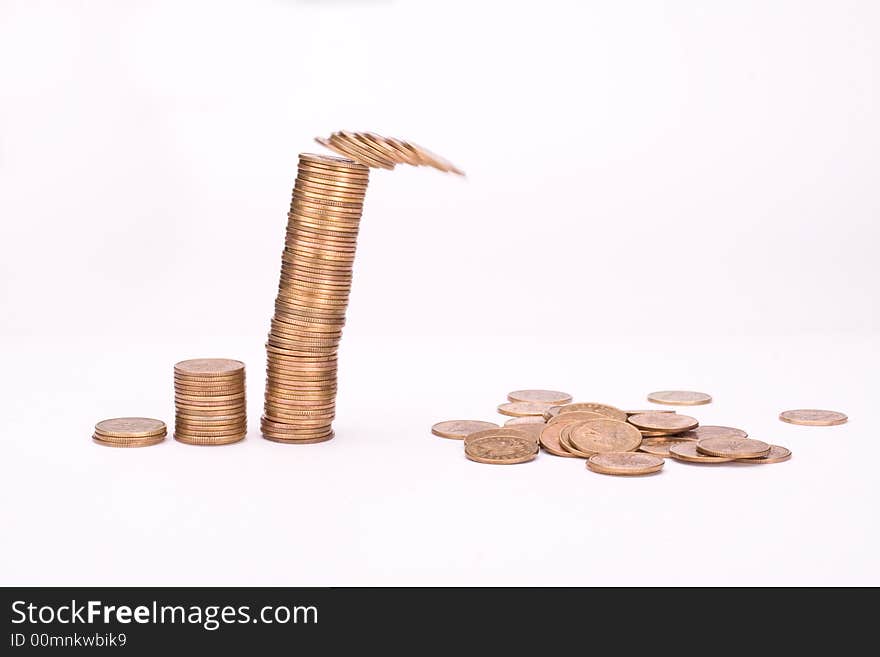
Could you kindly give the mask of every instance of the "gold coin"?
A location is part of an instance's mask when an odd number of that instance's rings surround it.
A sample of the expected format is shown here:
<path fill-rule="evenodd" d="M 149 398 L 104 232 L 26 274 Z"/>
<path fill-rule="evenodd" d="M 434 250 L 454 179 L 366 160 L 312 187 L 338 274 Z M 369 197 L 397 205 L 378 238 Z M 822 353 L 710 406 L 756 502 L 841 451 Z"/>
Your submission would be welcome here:
<path fill-rule="evenodd" d="M 560 422 L 565 422 L 569 423 L 576 421 L 595 419 L 606 419 L 608 416 L 592 411 L 574 411 L 569 413 L 559 414 L 551 418 L 548 423 L 552 424 Z"/>
<path fill-rule="evenodd" d="M 639 451 L 666 458 L 670 456 L 670 448 L 675 445 L 686 442 L 696 442 L 692 439 L 680 437 L 643 437 L 641 445 L 639 447 Z"/>
<path fill-rule="evenodd" d="M 445 421 L 434 424 L 431 429 L 431 433 L 442 438 L 457 439 L 463 439 L 469 434 L 489 429 L 500 428 L 496 423 L 470 420 L 455 420 L 453 421 Z"/>
<path fill-rule="evenodd" d="M 466 446 L 470 440 L 480 440 L 486 438 L 496 438 L 501 437 L 521 440 L 522 441 L 534 442 L 531 435 L 520 427 L 496 427 L 477 431 L 468 434 L 463 438 Z"/>
<path fill-rule="evenodd" d="M 798 409 L 780 412 L 779 419 L 787 423 L 806 426 L 831 426 L 843 424 L 847 422 L 848 418 L 845 414 L 835 411 L 812 409 Z"/>
<path fill-rule="evenodd" d="M 633 426 L 625 422 L 607 418 L 603 419 L 587 420 L 577 425 L 573 425 L 570 434 L 570 440 L 573 446 L 585 453 L 625 452 L 637 450 L 643 440 L 639 431 Z"/>
<path fill-rule="evenodd" d="M 495 436 L 485 436 L 475 440 L 465 440 L 465 453 L 468 459 L 481 463 L 502 465 L 523 463 L 534 459 L 537 454 L 537 446 L 531 439 L 525 440 L 518 436 L 502 435 Z"/>
<path fill-rule="evenodd" d="M 95 432 L 104 437 L 111 438 L 115 437 L 133 439 L 151 437 L 165 434 L 167 430 L 166 424 L 162 420 L 140 417 L 124 417 L 101 420 L 95 426 Z"/>
<path fill-rule="evenodd" d="M 425 148 L 418 145 L 412 142 L 407 142 L 408 145 L 416 151 L 417 155 L 421 161 L 428 165 L 445 172 L 450 172 L 461 176 L 465 175 L 463 171 L 455 166 L 450 162 Z"/>
<path fill-rule="evenodd" d="M 609 452 L 593 455 L 587 462 L 587 468 L 600 474 L 624 476 L 635 476 L 655 473 L 662 469 L 665 460 L 656 456 L 634 452 Z"/>
<path fill-rule="evenodd" d="M 92 437 L 94 442 L 99 445 L 110 447 L 125 448 L 135 448 L 151 446 L 159 443 L 165 440 L 166 434 L 162 434 L 146 438 L 134 439 L 121 439 L 107 438 L 96 433 Z"/>
<path fill-rule="evenodd" d="M 731 427 L 712 425 L 702 425 L 692 430 L 679 434 L 679 437 L 694 440 L 698 440 L 713 437 L 747 438 L 748 434 L 743 430 Z"/>
<path fill-rule="evenodd" d="M 665 431 L 671 433 L 675 433 L 687 431 L 696 428 L 699 424 L 696 419 L 685 415 L 661 413 L 646 413 L 629 417 L 629 423 L 640 429 L 650 431 Z"/>
<path fill-rule="evenodd" d="M 243 371 L 245 367 L 244 363 L 240 361 L 228 359 L 192 359 L 178 362 L 174 366 L 174 372 L 185 375 L 193 375 L 202 377 L 215 376 L 226 376 Z"/>
<path fill-rule="evenodd" d="M 179 404 L 175 404 L 175 411 L 177 414 L 192 415 L 199 417 L 213 417 L 233 415 L 246 412 L 245 404 L 242 403 L 231 407 L 195 407 Z"/>
<path fill-rule="evenodd" d="M 647 413 L 676 413 L 676 410 L 666 409 L 649 409 L 645 410 L 625 410 L 624 412 L 629 416 Z"/>
<path fill-rule="evenodd" d="M 594 453 L 591 452 L 585 452 L 572 443 L 571 438 L 571 434 L 574 429 L 580 427 L 582 423 L 580 421 L 568 424 L 564 424 L 559 434 L 559 442 L 563 449 L 567 451 L 576 457 L 587 459 Z M 582 429 L 583 432 L 589 432 L 589 429 Z"/>
<path fill-rule="evenodd" d="M 539 436 L 545 425 L 542 421 L 541 423 L 520 423 L 512 426 L 508 423 L 505 423 L 504 427 L 509 427 L 514 428 L 527 434 L 533 439 L 536 444 L 539 442 Z"/>
<path fill-rule="evenodd" d="M 317 166 L 327 167 L 333 169 L 352 170 L 360 172 L 367 176 L 369 172 L 369 168 L 353 161 L 347 158 L 322 154 L 300 153 L 299 158 L 300 162 L 308 163 Z"/>
<path fill-rule="evenodd" d="M 247 417 L 246 413 L 241 413 L 224 415 L 212 416 L 197 415 L 186 413 L 181 413 L 177 412 L 175 417 L 176 421 L 199 423 L 210 424 L 214 423 L 221 424 L 227 424 L 245 421 Z"/>
<path fill-rule="evenodd" d="M 542 416 L 524 416 L 520 417 L 514 417 L 504 422 L 504 426 L 520 425 L 527 424 L 537 424 L 541 425 L 546 424 Z"/>
<path fill-rule="evenodd" d="M 273 442 L 287 444 L 315 444 L 325 442 L 331 440 L 334 436 L 334 432 L 332 431 L 321 437 L 305 438 L 298 438 L 288 437 L 268 432 L 263 432 L 263 438 Z"/>
<path fill-rule="evenodd" d="M 792 454 L 790 450 L 784 447 L 776 445 L 771 445 L 769 453 L 765 457 L 751 458 L 740 458 L 735 460 L 738 462 L 756 464 L 769 464 L 778 463 L 789 460 Z"/>
<path fill-rule="evenodd" d="M 561 405 L 571 402 L 572 398 L 568 393 L 558 391 L 544 390 L 539 390 L 518 390 L 511 392 L 507 395 L 508 400 L 512 402 L 531 402 L 544 404 Z"/>
<path fill-rule="evenodd" d="M 677 460 L 695 463 L 720 463 L 733 461 L 733 458 L 710 456 L 697 451 L 697 445 L 696 441 L 686 441 L 670 447 L 669 452 L 671 457 Z"/>
<path fill-rule="evenodd" d="M 543 427 L 539 439 L 540 444 L 547 452 L 556 456 L 573 458 L 575 456 L 560 444 L 560 432 L 567 425 L 564 423 L 557 423 L 555 424 L 548 424 Z"/>
<path fill-rule="evenodd" d="M 176 441 L 186 444 L 198 446 L 218 446 L 232 444 L 240 441 L 244 439 L 247 434 L 233 435 L 213 438 L 209 438 L 180 434 L 175 433 L 174 437 Z"/>
<path fill-rule="evenodd" d="M 597 413 L 619 421 L 626 421 L 627 417 L 626 413 L 615 407 L 605 404 L 595 403 L 579 402 L 565 405 L 561 407 L 559 413 L 564 414 L 577 411 L 588 411 Z"/>
<path fill-rule="evenodd" d="M 659 391 L 648 394 L 648 401 L 659 404 L 688 406 L 708 404 L 712 401 L 712 397 L 706 393 L 687 391 Z"/>
<path fill-rule="evenodd" d="M 542 416 L 544 412 L 551 406 L 543 403 L 525 402 L 510 402 L 499 405 L 497 410 L 500 414 L 514 417 L 533 416 Z"/>
<path fill-rule="evenodd" d="M 769 455 L 770 445 L 762 441 L 747 438 L 731 437 L 714 437 L 700 440 L 695 444 L 698 452 L 711 456 L 722 457 L 734 459 L 745 458 L 759 458 Z"/>

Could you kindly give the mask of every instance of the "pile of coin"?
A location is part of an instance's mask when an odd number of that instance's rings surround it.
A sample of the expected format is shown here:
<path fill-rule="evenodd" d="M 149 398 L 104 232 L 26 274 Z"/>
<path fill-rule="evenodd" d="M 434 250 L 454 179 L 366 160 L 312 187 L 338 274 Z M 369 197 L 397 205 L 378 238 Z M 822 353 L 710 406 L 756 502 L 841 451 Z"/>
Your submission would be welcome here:
<path fill-rule="evenodd" d="M 592 402 L 572 402 L 572 396 L 561 391 L 539 390 L 519 390 L 508 394 L 508 401 L 498 407 L 498 413 L 511 417 L 503 427 L 482 421 L 460 420 L 441 422 L 432 426 L 432 433 L 441 437 L 463 439 L 467 458 L 477 462 L 495 464 L 515 464 L 534 460 L 540 446 L 546 453 L 561 457 L 586 459 L 589 470 L 600 474 L 626 476 L 653 474 L 662 470 L 666 457 L 689 463 L 720 463 L 732 461 L 755 464 L 779 463 L 790 458 L 791 452 L 786 448 L 751 439 L 744 430 L 723 426 L 700 426 L 698 420 L 670 409 L 650 410 L 623 410 L 607 404 Z M 653 403 L 694 406 L 712 402 L 709 394 L 687 391 L 662 391 L 648 396 Z M 840 417 L 801 411 L 801 415 L 789 417 L 815 422 L 840 422 Z"/>
<path fill-rule="evenodd" d="M 383 136 L 368 132 L 336 131 L 328 138 L 316 137 L 315 141 L 341 155 L 366 166 L 391 170 L 398 164 L 407 164 L 415 166 L 429 166 L 444 172 L 454 173 L 463 176 L 464 172 L 457 168 L 450 162 L 425 148 L 406 140 Z"/>
<path fill-rule="evenodd" d="M 271 441 L 298 444 L 321 442 L 333 437 L 332 424 L 337 386 L 337 352 L 342 333 L 351 284 L 357 236 L 369 174 L 369 168 L 347 159 L 330 156 L 301 154 L 293 192 L 275 308 L 267 343 L 267 375 L 264 412 L 261 422 L 262 435 Z"/>
<path fill-rule="evenodd" d="M 237 442 L 245 437 L 247 429 L 245 380 L 245 365 L 241 361 L 226 359 L 194 359 L 178 362 L 174 367 L 175 417 L 175 439 L 181 442 L 194 445 L 222 445 Z"/>
<path fill-rule="evenodd" d="M 94 442 L 102 446 L 129 448 L 150 446 L 162 442 L 168 433 L 164 422 L 156 419 L 139 417 L 123 417 L 103 420 L 95 425 L 93 437 Z"/>

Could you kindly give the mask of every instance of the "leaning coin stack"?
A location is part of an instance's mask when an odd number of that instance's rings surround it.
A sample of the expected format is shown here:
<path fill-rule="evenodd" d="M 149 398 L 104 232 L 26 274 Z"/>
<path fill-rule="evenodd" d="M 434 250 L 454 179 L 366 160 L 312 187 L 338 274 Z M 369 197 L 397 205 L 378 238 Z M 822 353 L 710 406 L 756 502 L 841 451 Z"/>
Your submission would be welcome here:
<path fill-rule="evenodd" d="M 180 362 L 174 366 L 175 416 L 175 439 L 181 442 L 196 445 L 223 445 L 243 440 L 247 431 L 245 379 L 245 365 L 241 361 L 225 359 L 193 359 Z"/>
<path fill-rule="evenodd" d="M 347 159 L 331 156 L 301 154 L 290 209 L 278 291 L 267 346 L 267 379 L 261 428 L 264 438 L 278 442 L 298 444 L 321 442 L 333 437 L 332 424 L 337 386 L 337 351 L 343 328 L 351 283 L 357 236 L 369 174 L 369 167 Z"/>

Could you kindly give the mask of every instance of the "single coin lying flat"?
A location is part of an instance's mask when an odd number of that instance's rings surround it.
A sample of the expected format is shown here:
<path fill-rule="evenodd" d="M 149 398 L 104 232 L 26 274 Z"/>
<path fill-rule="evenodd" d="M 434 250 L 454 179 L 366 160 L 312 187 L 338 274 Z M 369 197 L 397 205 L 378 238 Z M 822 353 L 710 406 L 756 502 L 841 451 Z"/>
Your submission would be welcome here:
<path fill-rule="evenodd" d="M 660 391 L 650 393 L 647 398 L 650 402 L 659 404 L 688 406 L 709 404 L 712 400 L 712 397 L 706 393 L 690 391 L 670 390 Z"/>
<path fill-rule="evenodd" d="M 653 455 L 634 452 L 610 452 L 592 456 L 587 462 L 587 468 L 601 474 L 623 476 L 635 476 L 651 474 L 657 472 L 663 468 L 664 463 L 663 459 Z"/>
<path fill-rule="evenodd" d="M 432 434 L 443 438 L 456 439 L 463 439 L 468 435 L 475 432 L 499 427 L 496 423 L 471 420 L 454 420 L 452 421 L 445 421 L 434 424 L 431 429 Z"/>
<path fill-rule="evenodd" d="M 778 418 L 787 423 L 806 426 L 831 426 L 843 424 L 848 421 L 848 417 L 843 413 L 834 411 L 814 409 L 798 409 L 781 412 Z"/>
<path fill-rule="evenodd" d="M 572 401 L 572 396 L 567 393 L 559 391 L 545 390 L 534 389 L 536 390 L 518 390 L 509 393 L 507 397 L 510 402 L 531 402 L 560 405 L 568 403 Z"/>

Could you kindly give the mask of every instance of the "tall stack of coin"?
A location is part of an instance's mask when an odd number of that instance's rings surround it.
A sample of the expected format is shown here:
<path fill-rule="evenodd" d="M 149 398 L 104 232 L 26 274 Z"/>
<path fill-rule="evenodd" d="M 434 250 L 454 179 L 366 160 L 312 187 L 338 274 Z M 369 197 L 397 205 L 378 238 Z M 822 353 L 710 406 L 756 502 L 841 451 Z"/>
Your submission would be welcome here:
<path fill-rule="evenodd" d="M 279 287 L 267 345 L 267 378 L 264 412 L 261 422 L 263 436 L 270 440 L 287 443 L 314 443 L 332 439 L 337 383 L 337 351 L 343 328 L 350 289 L 358 230 L 370 169 L 349 159 L 301 153 L 289 214 Z"/>
<path fill-rule="evenodd" d="M 178 441 L 195 445 L 222 445 L 237 442 L 245 437 L 247 429 L 245 381 L 245 366 L 241 361 L 225 359 L 194 359 L 180 362 L 174 366 L 175 407 L 176 411 L 174 436 Z"/>

